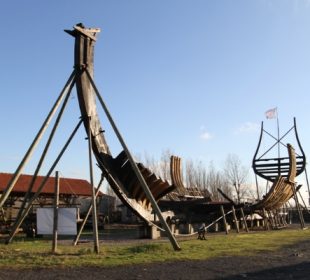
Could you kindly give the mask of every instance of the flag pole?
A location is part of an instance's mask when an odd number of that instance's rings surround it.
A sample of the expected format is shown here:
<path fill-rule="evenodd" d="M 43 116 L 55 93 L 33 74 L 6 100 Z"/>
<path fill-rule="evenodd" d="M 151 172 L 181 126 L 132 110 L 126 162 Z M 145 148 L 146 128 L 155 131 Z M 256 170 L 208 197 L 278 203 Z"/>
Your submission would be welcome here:
<path fill-rule="evenodd" d="M 279 166 L 281 166 L 280 162 L 281 164 L 280 153 L 280 135 L 279 122 L 278 113 L 278 109 L 276 106 L 276 110 L 277 124 L 277 137 L 278 153 L 278 176 L 280 176 L 281 172 L 281 167 Z"/>
<path fill-rule="evenodd" d="M 280 167 L 280 160 L 281 162 L 280 155 L 280 133 L 279 124 L 278 111 L 277 107 L 273 107 L 275 108 L 270 109 L 267 111 L 265 113 L 267 119 L 272 119 L 276 118 L 277 120 L 277 140 L 276 144 L 271 147 L 274 147 L 277 143 L 278 149 L 278 174 L 279 176 L 281 172 Z"/>
<path fill-rule="evenodd" d="M 278 109 L 276 108 L 277 124 L 277 134 L 278 150 L 278 158 L 280 158 L 280 137 L 279 122 L 278 113 Z"/>

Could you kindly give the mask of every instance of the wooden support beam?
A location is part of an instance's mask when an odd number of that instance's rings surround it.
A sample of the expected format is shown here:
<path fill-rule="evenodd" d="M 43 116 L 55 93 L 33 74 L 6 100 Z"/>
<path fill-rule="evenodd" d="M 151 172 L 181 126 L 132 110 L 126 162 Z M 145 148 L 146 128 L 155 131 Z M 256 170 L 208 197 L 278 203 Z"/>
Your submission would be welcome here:
<path fill-rule="evenodd" d="M 226 215 L 225 214 L 223 205 L 220 206 L 223 219 L 224 226 L 226 234 L 228 234 L 229 233 L 226 219 Z"/>
<path fill-rule="evenodd" d="M 223 219 L 223 216 L 221 216 L 218 218 L 210 224 L 205 227 L 206 230 L 218 222 L 222 219 Z M 232 211 L 233 210 L 229 211 L 224 215 L 227 215 L 231 213 Z"/>
<path fill-rule="evenodd" d="M 239 220 L 238 222 L 237 218 L 234 206 L 232 206 L 232 211 L 235 225 L 237 233 L 239 233 L 240 232 L 239 227 Z"/>
<path fill-rule="evenodd" d="M 79 240 L 81 234 L 84 228 L 90 214 L 92 210 L 92 202 L 89 206 L 88 210 L 82 223 L 79 230 L 77 235 L 73 242 L 73 245 L 76 246 Z M 103 181 L 104 177 L 102 176 L 100 181 L 98 185 L 96 190 L 95 197 L 97 198 L 100 191 L 100 187 Z"/>
<path fill-rule="evenodd" d="M 137 165 L 133 158 L 133 157 L 127 146 L 110 113 L 106 105 L 95 84 L 87 68 L 85 70 L 90 83 L 91 83 L 92 87 L 95 92 L 98 99 L 115 133 L 129 160 L 140 184 L 144 191 L 146 196 L 150 202 L 154 211 L 157 215 L 163 228 L 165 231 L 175 251 L 176 250 L 181 250 L 180 246 L 171 231 L 165 219 L 162 214 L 160 209 L 150 190 Z"/>
<path fill-rule="evenodd" d="M 271 210 L 270 210 L 268 211 L 267 211 L 269 219 L 270 225 L 271 223 L 271 228 L 274 229 L 275 229 L 275 224 L 273 214 Z"/>
<path fill-rule="evenodd" d="M 51 120 L 56 112 L 62 101 L 62 100 L 67 93 L 67 89 L 71 84 L 72 83 L 75 76 L 75 71 L 74 69 L 68 80 L 66 84 L 60 94 L 49 113 L 32 143 L 26 153 L 24 157 L 20 163 L 18 167 L 0 198 L 0 207 L 1 209 L 9 196 L 22 172 L 25 166 L 30 159 L 36 147 L 40 141 L 43 136 L 44 133 L 48 127 Z"/>
<path fill-rule="evenodd" d="M 242 217 L 242 221 L 243 219 L 244 226 L 246 230 L 246 232 L 249 232 L 248 225 L 247 227 L 247 223 L 244 213 L 243 209 L 241 206 L 240 210 Z"/>
<path fill-rule="evenodd" d="M 6 239 L 6 244 L 9 244 L 17 233 L 18 229 L 21 225 L 25 218 L 28 214 L 32 206 L 32 203 L 38 198 L 44 187 L 48 179 L 54 170 L 59 161 L 74 137 L 79 128 L 82 123 L 81 119 L 79 122 L 69 137 L 69 138 L 65 144 L 54 162 L 46 175 L 44 179 L 41 183 L 36 192 L 30 200 L 27 206 L 24 210 L 21 216 L 16 221 L 11 231 L 7 240 Z"/>
<path fill-rule="evenodd" d="M 35 183 L 40 170 L 42 166 L 49 149 L 62 117 L 66 107 L 75 82 L 75 75 L 68 86 L 67 92 L 62 105 L 56 119 L 49 136 L 46 144 L 41 155 L 38 163 L 29 185 L 26 193 L 17 215 L 16 220 L 18 220 L 21 216 L 26 206 L 27 201 L 28 202 L 32 192 L 33 192 L 33 187 Z"/>
<path fill-rule="evenodd" d="M 295 203 L 296 204 L 296 208 L 298 212 L 300 223 L 301 229 L 304 229 L 305 228 L 305 224 L 303 216 L 302 211 L 300 208 L 300 206 L 296 190 L 296 188 L 294 182 L 292 185 L 291 183 L 291 187 L 293 191 Z"/>
<path fill-rule="evenodd" d="M 52 248 L 52 252 L 55 253 L 57 252 L 58 231 L 58 218 L 59 200 L 59 173 L 60 172 L 56 171 L 55 178 L 55 188 L 54 207 L 54 211 L 53 230 L 53 237 Z"/>
<path fill-rule="evenodd" d="M 89 160 L 90 179 L 90 183 L 92 187 L 92 221 L 93 233 L 94 245 L 94 249 L 95 253 L 99 254 L 99 240 L 98 229 L 97 212 L 96 197 L 93 179 L 93 173 L 92 154 L 92 138 L 91 131 L 89 128 L 88 133 L 88 140 Z M 90 116 L 89 118 L 89 126 L 90 124 Z"/>
<path fill-rule="evenodd" d="M 269 230 L 269 224 L 266 210 L 265 209 L 264 207 L 263 209 L 263 217 L 265 230 Z"/>
<path fill-rule="evenodd" d="M 250 226 L 252 230 L 253 228 L 253 212 L 251 212 L 250 219 Z"/>

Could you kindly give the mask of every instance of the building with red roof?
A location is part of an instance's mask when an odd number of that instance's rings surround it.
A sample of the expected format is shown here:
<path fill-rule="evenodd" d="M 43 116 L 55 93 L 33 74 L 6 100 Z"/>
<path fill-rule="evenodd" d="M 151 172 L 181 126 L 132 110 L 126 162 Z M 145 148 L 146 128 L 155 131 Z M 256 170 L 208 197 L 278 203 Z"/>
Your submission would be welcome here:
<path fill-rule="evenodd" d="M 59 191 L 60 195 L 71 196 L 92 196 L 92 186 L 87 180 L 68 178 L 59 178 Z M 17 181 L 11 193 L 12 196 L 24 196 L 27 191 L 32 180 L 33 176 L 29 175 L 21 175 Z M 55 189 L 55 177 L 49 177 L 42 190 L 41 194 L 47 196 L 54 195 Z M 0 193 L 2 193 L 6 188 L 8 184 L 13 176 L 13 174 L 7 173 L 0 173 Z M 32 192 L 35 193 L 37 191 L 45 177 L 41 176 L 38 176 L 34 184 Z"/>
<path fill-rule="evenodd" d="M 86 212 L 91 202 L 92 192 L 92 186 L 87 180 L 71 178 L 67 178 L 59 177 L 59 199 L 60 207 L 76 207 L 81 214 Z M 0 229 L 1 227 L 1 222 L 12 221 L 15 219 L 25 195 L 28 190 L 34 176 L 24 174 L 19 177 L 3 207 L 0 212 Z M 37 207 L 50 207 L 53 205 L 55 193 L 55 177 L 49 177 L 46 182 L 39 196 L 33 204 L 30 214 L 35 214 Z M 115 201 L 115 197 L 104 194 L 100 191 L 98 201 L 99 213 L 105 214 L 113 210 L 109 210 L 104 209 L 109 206 L 114 208 Z M 14 174 L 6 173 L 0 173 L 0 195 L 5 191 Z M 36 193 L 45 179 L 45 176 L 38 176 L 33 186 L 32 193 Z"/>

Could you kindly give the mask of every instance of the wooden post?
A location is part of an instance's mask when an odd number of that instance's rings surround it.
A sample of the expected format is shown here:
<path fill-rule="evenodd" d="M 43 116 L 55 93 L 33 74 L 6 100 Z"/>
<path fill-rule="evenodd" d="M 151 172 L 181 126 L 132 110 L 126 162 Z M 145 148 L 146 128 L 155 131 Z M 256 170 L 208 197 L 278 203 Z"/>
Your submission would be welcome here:
<path fill-rule="evenodd" d="M 90 182 L 92 189 L 92 220 L 93 232 L 94 246 L 94 250 L 98 255 L 99 253 L 99 244 L 98 229 L 97 212 L 96 197 L 94 185 L 93 180 L 93 175 L 92 156 L 92 137 L 90 128 L 88 131 L 88 140 L 89 158 L 90 178 Z M 90 116 L 89 118 L 89 127 L 90 125 Z"/>
<path fill-rule="evenodd" d="M 285 214 L 284 217 L 284 225 L 287 225 L 289 222 L 289 208 L 286 202 L 284 205 L 285 208 L 283 209 L 285 210 L 284 213 Z"/>
<path fill-rule="evenodd" d="M 286 226 L 285 219 L 284 220 L 284 215 L 285 211 L 284 213 L 285 209 L 283 208 L 282 207 L 282 212 L 279 218 L 280 218 L 281 225 L 284 227 Z"/>
<path fill-rule="evenodd" d="M 265 230 L 269 230 L 268 218 L 266 212 L 265 208 L 263 208 L 263 214 L 264 224 Z"/>
<path fill-rule="evenodd" d="M 39 196 L 48 179 L 54 170 L 59 161 L 74 137 L 79 128 L 82 123 L 81 119 L 78 124 L 73 131 L 54 162 L 38 188 L 32 197 L 29 201 L 27 206 L 22 214 L 19 219 L 17 219 L 14 225 L 12 230 L 9 235 L 8 239 L 6 240 L 6 244 L 9 244 L 12 240 L 13 238 L 16 234 L 18 229 L 21 225 L 25 218 L 29 212 L 32 206 L 32 204 Z"/>
<path fill-rule="evenodd" d="M 267 211 L 269 219 L 271 226 L 272 229 L 275 229 L 275 225 L 272 211 L 270 210 L 268 211 Z"/>
<path fill-rule="evenodd" d="M 285 226 L 287 226 L 288 222 L 288 214 L 289 214 L 287 205 L 285 202 L 285 206 L 283 214 L 284 213 L 283 219 L 284 223 Z"/>
<path fill-rule="evenodd" d="M 285 227 L 284 214 L 284 209 L 282 208 L 279 214 L 279 219 L 282 227 Z"/>
<path fill-rule="evenodd" d="M 53 231 L 53 239 L 52 248 L 52 252 L 55 253 L 57 252 L 57 248 L 58 232 L 58 218 L 59 200 L 59 173 L 60 172 L 56 171 L 55 178 L 55 188 L 54 207 L 54 212 Z"/>
<path fill-rule="evenodd" d="M 223 205 L 221 205 L 221 214 L 222 212 L 224 227 L 227 235 L 229 233 L 228 230 L 227 223 L 226 219 Z"/>
<path fill-rule="evenodd" d="M 271 229 L 273 229 L 273 222 L 270 211 L 266 210 L 267 218 Z"/>
<path fill-rule="evenodd" d="M 276 230 L 278 227 L 278 221 L 277 214 L 277 210 L 273 210 L 273 217 L 275 228 Z"/>
<path fill-rule="evenodd" d="M 279 212 L 277 208 L 274 212 L 275 214 L 275 220 L 276 226 L 277 228 L 281 226 L 280 225 Z"/>
<path fill-rule="evenodd" d="M 244 213 L 243 208 L 240 208 L 240 210 L 242 217 L 245 229 L 246 229 L 246 232 L 249 232 L 248 225 L 247 227 L 247 223 Z"/>
<path fill-rule="evenodd" d="M 300 188 L 297 192 L 298 195 L 299 193 L 299 198 L 302 200 L 305 211 L 309 213 L 310 215 L 310 213 L 309 209 L 308 209 L 306 204 L 300 192 Z"/>
<path fill-rule="evenodd" d="M 49 113 L 32 143 L 26 153 L 24 157 L 20 163 L 18 167 L 0 198 L 0 208 L 2 208 L 4 204 L 14 187 L 24 168 L 24 167 L 30 159 L 36 147 L 40 141 L 43 136 L 44 133 L 48 127 L 50 122 L 57 110 L 64 96 L 65 96 L 67 87 L 71 84 L 75 76 L 75 71 L 74 69 L 68 80 L 66 84 L 55 103 Z"/>
<path fill-rule="evenodd" d="M 277 228 L 277 224 L 276 219 L 275 210 L 269 212 L 271 212 L 272 221 L 273 223 L 273 229 L 276 229 Z"/>
<path fill-rule="evenodd" d="M 291 185 L 292 191 L 293 189 L 294 198 L 299 217 L 301 229 L 304 229 L 305 227 L 305 223 L 303 217 L 302 210 L 300 208 L 298 197 L 296 191 L 295 185 L 293 182 Z"/>
<path fill-rule="evenodd" d="M 251 212 L 250 219 L 250 226 L 252 230 L 253 228 L 253 212 Z"/>
<path fill-rule="evenodd" d="M 214 225 L 218 225 L 216 224 L 224 217 L 222 216 L 220 217 L 214 221 L 210 224 L 205 227 L 206 230 L 212 226 Z M 225 214 L 227 215 L 231 213 L 233 211 L 229 211 Z M 219 230 L 214 230 L 217 231 Z"/>
<path fill-rule="evenodd" d="M 90 82 L 108 119 L 116 135 L 126 154 L 131 165 L 144 192 L 146 196 L 149 200 L 151 204 L 154 211 L 157 215 L 161 224 L 165 231 L 175 251 L 176 250 L 181 250 L 180 246 L 171 231 L 155 199 L 139 169 L 132 156 L 127 146 L 110 113 L 99 92 L 89 72 L 86 67 L 86 72 Z"/>
<path fill-rule="evenodd" d="M 23 212 L 31 194 L 38 175 L 48 151 L 53 139 L 59 125 L 61 119 L 64 112 L 70 96 L 70 94 L 74 85 L 74 81 L 72 81 L 70 85 L 67 93 L 64 100 L 57 117 L 51 131 L 44 149 L 42 153 L 34 173 L 23 200 L 17 215 L 16 220 L 19 220 Z"/>
<path fill-rule="evenodd" d="M 91 213 L 93 204 L 90 204 L 88 210 L 84 219 L 81 225 L 77 235 L 73 242 L 73 245 L 76 246 L 79 240 L 81 234 L 84 228 L 90 214 Z M 100 191 L 100 187 L 103 181 L 104 177 L 102 176 L 95 193 L 95 195 L 96 199 Z"/>
<path fill-rule="evenodd" d="M 239 233 L 239 226 L 235 210 L 234 206 L 232 206 L 232 211 L 235 225 L 237 233 Z"/>

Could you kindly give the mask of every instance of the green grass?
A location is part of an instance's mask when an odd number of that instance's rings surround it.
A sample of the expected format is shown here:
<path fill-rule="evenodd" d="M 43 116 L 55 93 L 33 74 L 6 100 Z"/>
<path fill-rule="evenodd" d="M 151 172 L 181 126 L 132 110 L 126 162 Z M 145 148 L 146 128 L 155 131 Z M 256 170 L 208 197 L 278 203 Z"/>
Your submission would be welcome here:
<path fill-rule="evenodd" d="M 222 256 L 244 255 L 244 256 L 256 254 L 263 251 L 275 251 L 281 248 L 310 238 L 310 230 L 282 230 L 277 231 L 258 232 L 247 234 L 243 233 L 239 234 L 232 233 L 228 235 L 208 235 L 206 241 L 197 240 L 179 241 L 182 251 L 174 251 L 169 242 L 158 242 L 121 244 L 117 243 L 100 243 L 100 253 L 98 255 L 93 252 L 93 242 L 85 243 L 74 247 L 69 243 L 58 245 L 58 249 L 57 254 L 51 254 L 51 241 L 45 240 L 39 240 L 33 241 L 23 240 L 15 241 L 10 245 L 0 244 L 0 268 L 26 268 L 37 267 L 92 266 L 114 266 L 119 265 L 184 260 L 200 260 Z"/>

